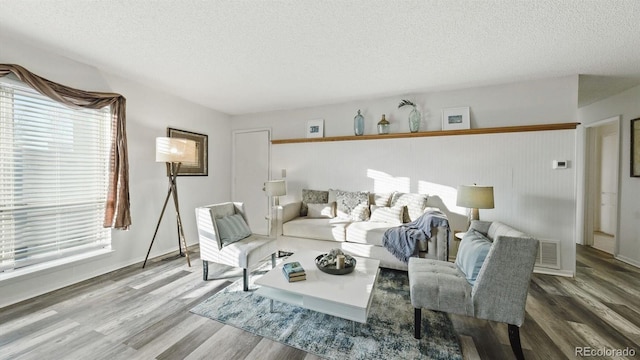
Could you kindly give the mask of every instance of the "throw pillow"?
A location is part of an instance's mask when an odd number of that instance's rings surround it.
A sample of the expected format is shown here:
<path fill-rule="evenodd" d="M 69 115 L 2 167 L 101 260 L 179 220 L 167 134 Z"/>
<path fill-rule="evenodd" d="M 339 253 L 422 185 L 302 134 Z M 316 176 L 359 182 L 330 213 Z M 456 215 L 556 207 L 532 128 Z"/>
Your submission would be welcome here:
<path fill-rule="evenodd" d="M 350 218 L 352 212 L 358 205 L 363 204 L 368 207 L 369 203 L 369 192 L 351 192 L 339 190 L 335 190 L 338 217 L 346 218 Z"/>
<path fill-rule="evenodd" d="M 428 197 L 426 194 L 407 193 L 395 192 L 392 196 L 390 205 L 391 207 L 402 206 L 406 206 L 408 210 L 405 214 L 403 222 L 407 223 L 415 220 L 422 215 L 426 206 Z"/>
<path fill-rule="evenodd" d="M 364 221 L 368 220 L 370 216 L 370 212 L 368 204 L 359 203 L 351 212 L 351 219 L 354 221 Z"/>
<path fill-rule="evenodd" d="M 460 243 L 455 263 L 458 267 L 465 275 L 469 283 L 473 286 L 475 282 L 492 244 L 484 235 L 474 230 L 469 230 L 465 235 Z"/>
<path fill-rule="evenodd" d="M 377 206 L 381 206 L 388 207 L 389 205 L 390 200 L 391 196 L 391 193 L 372 193 L 370 201 L 371 204 L 375 204 Z"/>
<path fill-rule="evenodd" d="M 307 204 L 308 208 L 307 217 L 312 218 L 335 218 L 335 203 L 325 204 L 318 204 L 310 203 Z"/>
<path fill-rule="evenodd" d="M 403 216 L 403 207 L 395 207 L 395 208 L 383 206 L 379 206 L 371 205 L 371 214 L 370 221 L 377 221 L 392 224 L 396 226 L 402 224 Z"/>
<path fill-rule="evenodd" d="M 303 189 L 302 192 L 302 201 L 300 213 L 300 216 L 307 216 L 308 208 L 308 204 L 312 203 L 316 204 L 320 203 L 321 204 L 325 204 L 329 203 L 328 198 L 328 191 L 321 191 L 317 190 Z"/>
<path fill-rule="evenodd" d="M 245 238 L 251 235 L 251 231 L 248 225 L 244 219 L 240 214 L 235 214 L 216 219 L 216 222 L 221 243 L 221 247 L 223 247 Z"/>

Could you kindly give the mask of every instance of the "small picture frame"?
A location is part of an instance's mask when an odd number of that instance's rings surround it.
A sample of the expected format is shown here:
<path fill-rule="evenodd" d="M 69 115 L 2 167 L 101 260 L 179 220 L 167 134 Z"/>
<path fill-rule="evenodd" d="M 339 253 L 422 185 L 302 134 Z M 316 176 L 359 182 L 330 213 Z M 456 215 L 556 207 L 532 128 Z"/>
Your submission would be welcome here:
<path fill-rule="evenodd" d="M 208 176 L 208 135 L 167 127 L 167 136 L 173 138 L 181 138 L 195 141 L 196 145 L 197 160 L 197 164 L 193 165 L 187 164 L 182 164 L 177 175 L 180 176 Z M 169 172 L 167 169 L 167 176 L 169 176 Z"/>
<path fill-rule="evenodd" d="M 631 127 L 630 150 L 630 157 L 631 161 L 630 166 L 630 177 L 640 177 L 640 118 L 630 120 Z"/>
<path fill-rule="evenodd" d="M 442 130 L 455 130 L 470 129 L 470 112 L 469 107 L 458 107 L 456 108 L 447 108 L 442 110 Z"/>
<path fill-rule="evenodd" d="M 307 121 L 306 137 L 309 138 L 320 138 L 324 137 L 324 120 L 322 119 L 313 119 L 315 120 L 311 120 Z"/>

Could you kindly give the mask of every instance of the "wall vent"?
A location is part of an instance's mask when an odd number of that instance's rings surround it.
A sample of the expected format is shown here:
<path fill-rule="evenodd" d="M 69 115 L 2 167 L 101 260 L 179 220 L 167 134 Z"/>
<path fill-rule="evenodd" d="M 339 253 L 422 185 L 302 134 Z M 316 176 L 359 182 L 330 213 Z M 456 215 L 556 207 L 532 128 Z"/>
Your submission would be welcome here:
<path fill-rule="evenodd" d="M 539 267 L 559 269 L 561 268 L 560 263 L 560 245 L 558 241 L 548 240 L 539 240 L 539 246 L 538 253 L 536 259 L 535 266 Z"/>

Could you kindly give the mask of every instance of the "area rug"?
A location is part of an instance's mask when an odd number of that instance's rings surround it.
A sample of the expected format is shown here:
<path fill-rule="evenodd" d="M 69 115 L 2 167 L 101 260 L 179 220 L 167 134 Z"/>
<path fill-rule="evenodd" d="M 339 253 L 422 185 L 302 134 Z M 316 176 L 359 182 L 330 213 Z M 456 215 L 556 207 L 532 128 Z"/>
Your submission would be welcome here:
<path fill-rule="evenodd" d="M 462 359 L 460 346 L 451 322 L 445 314 L 422 310 L 422 339 L 418 340 L 413 337 L 413 317 L 414 311 L 411 305 L 407 272 L 381 269 L 375 288 L 373 301 L 367 324 L 356 323 L 356 334 L 352 337 L 352 322 L 347 320 L 279 302 L 274 302 L 274 313 L 270 312 L 270 301 L 254 293 L 258 286 L 251 282 L 250 291 L 242 292 L 242 280 L 238 280 L 192 309 L 192 313 L 209 318 L 282 343 L 328 359 Z M 254 280 L 269 269 L 255 271 L 250 278 Z"/>

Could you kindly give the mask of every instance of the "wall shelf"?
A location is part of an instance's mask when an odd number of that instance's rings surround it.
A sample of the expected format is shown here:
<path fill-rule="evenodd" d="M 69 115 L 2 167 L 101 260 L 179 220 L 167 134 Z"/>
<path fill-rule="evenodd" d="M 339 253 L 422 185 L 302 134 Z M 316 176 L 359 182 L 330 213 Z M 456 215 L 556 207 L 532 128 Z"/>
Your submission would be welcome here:
<path fill-rule="evenodd" d="M 295 143 L 318 142 L 345 141 L 373 140 L 386 139 L 444 136 L 467 135 L 507 133 L 539 131 L 564 130 L 574 130 L 580 123 L 572 123 L 561 123 L 534 125 L 483 128 L 463 130 L 451 130 L 433 131 L 410 133 L 395 133 L 383 135 L 374 134 L 357 136 L 353 135 L 349 136 L 338 136 L 318 138 L 300 138 L 272 140 L 271 144 L 288 144 Z"/>

